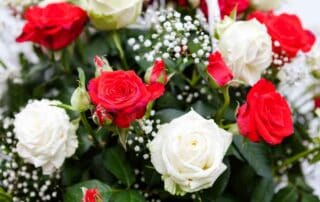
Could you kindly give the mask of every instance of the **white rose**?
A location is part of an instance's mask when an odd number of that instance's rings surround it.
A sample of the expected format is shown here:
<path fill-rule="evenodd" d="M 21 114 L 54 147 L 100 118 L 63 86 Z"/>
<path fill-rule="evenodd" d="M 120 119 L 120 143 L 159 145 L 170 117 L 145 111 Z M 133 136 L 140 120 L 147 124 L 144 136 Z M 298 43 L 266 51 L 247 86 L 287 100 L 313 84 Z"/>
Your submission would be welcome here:
<path fill-rule="evenodd" d="M 142 11 L 143 0 L 82 0 L 81 6 L 88 12 L 91 21 L 96 28 L 104 30 L 113 30 L 121 28 L 134 23 Z"/>
<path fill-rule="evenodd" d="M 252 5 L 257 9 L 266 11 L 271 10 L 273 10 L 279 7 L 281 0 L 250 0 Z"/>
<path fill-rule="evenodd" d="M 220 39 L 218 47 L 224 59 L 233 72 L 235 80 L 238 80 L 247 84 L 252 85 L 256 83 L 260 79 L 263 72 L 272 62 L 272 44 L 271 39 L 267 32 L 266 27 L 255 19 L 248 21 L 239 21 L 234 23 L 227 28 L 223 33 Z"/>
<path fill-rule="evenodd" d="M 149 147 L 151 154 L 151 161 L 157 171 L 161 174 L 164 181 L 165 189 L 172 194 L 182 195 L 188 192 L 189 193 L 199 191 L 199 190 L 211 187 L 219 176 L 225 171 L 226 166 L 223 162 L 224 156 L 232 140 L 232 135 L 228 132 L 218 127 L 213 120 L 206 120 L 194 111 L 190 111 L 190 112 L 176 119 L 172 120 L 169 124 L 165 124 L 161 126 L 154 140 L 150 143 Z"/>
<path fill-rule="evenodd" d="M 42 167 L 44 174 L 51 174 L 57 169 L 61 167 L 66 157 L 72 156 L 78 146 L 78 142 L 76 134 L 75 134 L 77 127 L 71 123 L 67 114 L 63 109 L 51 105 L 59 103 L 58 101 L 51 101 L 43 99 L 39 101 L 32 101 L 28 103 L 24 109 L 15 116 L 14 125 L 14 130 L 17 140 L 18 138 L 17 149 L 18 154 L 27 161 L 35 165 L 35 167 Z"/>

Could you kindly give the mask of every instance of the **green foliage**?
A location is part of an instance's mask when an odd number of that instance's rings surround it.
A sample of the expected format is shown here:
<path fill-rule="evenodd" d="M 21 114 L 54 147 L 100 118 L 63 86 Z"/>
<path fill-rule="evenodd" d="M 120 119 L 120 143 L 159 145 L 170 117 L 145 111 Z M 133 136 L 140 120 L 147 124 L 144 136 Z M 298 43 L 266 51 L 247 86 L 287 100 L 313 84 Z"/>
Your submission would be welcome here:
<path fill-rule="evenodd" d="M 269 152 L 268 148 L 265 144 L 261 143 L 253 143 L 246 140 L 241 136 L 240 135 L 236 135 L 235 137 L 234 135 L 234 141 L 233 141 L 236 148 L 240 154 L 257 173 L 259 175 L 263 177 L 270 178 L 272 178 L 272 170 Z"/>
<path fill-rule="evenodd" d="M 111 147 L 113 148 L 109 148 L 103 152 L 103 159 L 105 168 L 109 171 L 121 181 L 128 187 L 129 187 L 134 183 L 135 179 L 135 177 L 134 172 L 129 163 L 126 159 L 125 157 L 125 153 L 122 148 L 116 147 Z"/>
<path fill-rule="evenodd" d="M 123 191 L 118 191 L 114 193 L 113 194 L 111 200 L 113 202 L 145 202 L 145 200 L 143 196 L 137 191 L 127 190 Z"/>

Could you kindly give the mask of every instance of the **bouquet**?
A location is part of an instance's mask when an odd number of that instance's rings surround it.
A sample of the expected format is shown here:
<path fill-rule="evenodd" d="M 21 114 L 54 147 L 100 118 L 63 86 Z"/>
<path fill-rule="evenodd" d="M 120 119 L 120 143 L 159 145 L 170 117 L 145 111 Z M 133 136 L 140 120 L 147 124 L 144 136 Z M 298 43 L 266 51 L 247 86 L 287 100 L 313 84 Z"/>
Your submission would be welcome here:
<path fill-rule="evenodd" d="M 319 187 L 319 180 L 311 184 L 306 171 L 311 165 L 320 161 L 319 110 L 320 47 L 315 34 L 303 26 L 297 15 L 273 12 L 280 5 L 280 0 L 99 0 L 4 0 L 1 7 L 0 36 L 0 201 L 7 202 L 63 201 L 68 202 L 156 202 L 160 201 L 235 202 L 239 201 L 266 202 L 302 201 L 307 202 L 320 201 L 313 189 Z"/>

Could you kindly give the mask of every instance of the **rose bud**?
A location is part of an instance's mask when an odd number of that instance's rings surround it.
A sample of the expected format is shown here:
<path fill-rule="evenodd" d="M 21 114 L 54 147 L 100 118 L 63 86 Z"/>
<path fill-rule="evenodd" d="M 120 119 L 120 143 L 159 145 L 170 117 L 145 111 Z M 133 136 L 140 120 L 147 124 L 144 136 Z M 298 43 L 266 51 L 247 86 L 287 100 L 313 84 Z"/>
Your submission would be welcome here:
<path fill-rule="evenodd" d="M 233 79 L 233 75 L 231 71 L 228 66 L 227 66 L 220 53 L 219 52 L 215 52 L 209 56 L 209 63 L 207 67 L 207 72 L 211 79 L 213 79 L 218 86 L 222 87 L 226 85 L 227 85 L 227 83 Z"/>
<path fill-rule="evenodd" d="M 108 60 L 104 58 L 98 57 L 100 56 L 95 56 L 94 58 L 94 62 L 96 69 L 96 75 L 99 75 L 101 72 L 106 71 L 113 71 L 113 70 L 109 64 Z"/>
<path fill-rule="evenodd" d="M 98 190 L 96 189 L 92 189 L 82 188 L 83 194 L 82 202 L 103 202 L 102 199 L 102 198 Z"/>
<path fill-rule="evenodd" d="M 320 108 L 320 96 L 316 96 L 315 98 L 314 96 L 314 105 L 315 109 Z"/>
<path fill-rule="evenodd" d="M 155 60 L 154 64 L 147 70 L 144 79 L 147 84 L 160 83 L 165 85 L 166 84 L 168 79 L 167 76 L 165 68 L 165 64 L 163 60 L 159 59 L 157 60 Z"/>
<path fill-rule="evenodd" d="M 84 87 L 78 87 L 73 93 L 70 101 L 71 105 L 75 111 L 76 110 L 82 112 L 88 110 L 90 106 L 90 99 L 88 94 Z"/>
<path fill-rule="evenodd" d="M 93 117 L 93 119 L 97 125 L 102 125 L 102 126 L 106 125 L 110 125 L 113 121 L 113 119 L 110 113 L 107 112 L 106 109 L 105 109 L 100 105 L 98 105 L 95 110 Z"/>

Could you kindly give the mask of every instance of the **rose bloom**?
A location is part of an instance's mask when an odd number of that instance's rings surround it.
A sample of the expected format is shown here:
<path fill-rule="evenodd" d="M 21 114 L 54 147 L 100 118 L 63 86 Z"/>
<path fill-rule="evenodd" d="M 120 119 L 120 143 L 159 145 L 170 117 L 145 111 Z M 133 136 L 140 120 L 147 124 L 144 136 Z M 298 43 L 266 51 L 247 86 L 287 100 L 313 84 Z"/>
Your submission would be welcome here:
<path fill-rule="evenodd" d="M 103 30 L 114 30 L 122 28 L 127 26 L 135 22 L 138 17 L 142 12 L 143 0 L 112 0 L 114 1 L 107 0 L 101 1 L 103 0 L 87 0 L 80 6 L 88 12 L 91 21 L 96 28 Z"/>
<path fill-rule="evenodd" d="M 222 19 L 225 16 L 229 16 L 234 9 L 237 8 L 237 14 L 240 14 L 244 12 L 249 6 L 249 0 L 218 0 Z M 205 16 L 208 18 L 208 8 L 206 0 L 201 0 L 200 5 L 200 7 Z"/>
<path fill-rule="evenodd" d="M 234 79 L 245 83 L 251 85 L 255 84 L 261 77 L 261 75 L 266 68 L 268 68 L 271 63 L 272 59 L 272 44 L 270 36 L 268 34 L 265 26 L 254 19 L 249 21 L 237 21 L 232 23 L 228 18 L 224 19 L 229 22 L 224 26 L 223 25 L 223 30 L 217 31 L 221 34 L 218 47 L 227 65 L 231 70 L 234 76 Z"/>
<path fill-rule="evenodd" d="M 88 89 L 91 100 L 96 106 L 100 106 L 104 108 L 106 113 L 112 114 L 114 124 L 121 128 L 125 128 L 129 127 L 134 120 L 139 119 L 143 117 L 148 103 L 154 100 L 162 95 L 164 91 L 164 85 L 157 83 L 149 85 L 144 84 L 134 71 L 126 71 L 118 70 L 120 71 L 106 72 L 102 72 L 101 75 L 89 81 Z"/>
<path fill-rule="evenodd" d="M 43 8 L 38 6 L 33 6 L 28 8 L 25 15 L 27 22 L 24 27 L 22 34 L 16 39 L 18 43 L 19 42 L 31 41 L 39 44 L 49 49 L 54 50 L 58 50 L 63 48 L 67 46 L 75 40 L 79 36 L 83 29 L 87 21 L 87 15 L 85 11 L 78 7 L 68 3 L 54 3 L 50 4 Z"/>
<path fill-rule="evenodd" d="M 51 101 L 43 99 L 39 101 L 32 101 L 28 103 L 26 107 L 16 114 L 14 122 L 14 131 L 18 140 L 17 147 L 17 151 L 19 155 L 28 162 L 33 164 L 37 167 L 42 167 L 43 173 L 46 174 L 52 174 L 57 169 L 61 167 L 65 159 L 66 158 L 72 156 L 78 146 L 78 142 L 76 134 L 75 134 L 77 127 L 71 123 L 67 113 L 62 109 L 52 105 L 61 103 L 57 101 Z"/>
<path fill-rule="evenodd" d="M 233 75 L 231 71 L 227 65 L 225 63 L 220 53 L 220 52 L 217 51 L 209 56 L 209 63 L 207 67 L 207 72 L 210 77 L 214 80 L 216 84 L 221 87 L 226 85 L 233 79 Z"/>
<path fill-rule="evenodd" d="M 295 57 L 299 51 L 309 52 L 313 46 L 315 42 L 315 37 L 311 31 L 304 29 L 300 20 L 296 15 L 286 14 L 275 15 L 271 12 L 265 13 L 259 11 L 252 13 L 249 17 L 250 19 L 255 18 L 262 23 L 266 25 L 269 34 L 272 38 L 273 42 L 273 52 L 277 53 L 280 56 L 285 56 L 289 59 Z"/>
<path fill-rule="evenodd" d="M 241 134 L 249 139 L 254 142 L 258 142 L 262 139 L 269 144 L 273 145 L 280 144 L 283 140 L 285 138 L 293 134 L 293 121 L 291 116 L 291 112 L 289 106 L 287 102 L 276 90 L 274 85 L 269 81 L 262 79 L 254 85 L 250 90 L 247 97 L 246 103 L 241 106 L 238 111 L 237 118 L 237 123 Z"/>
<path fill-rule="evenodd" d="M 172 194 L 181 195 L 194 192 L 211 187 L 217 179 L 225 170 L 227 166 L 223 163 L 223 159 L 226 152 L 232 141 L 232 135 L 228 132 L 218 127 L 214 120 L 207 120 L 195 112 L 191 110 L 190 112 L 173 120 L 167 124 L 161 125 L 158 132 L 155 137 L 149 145 L 149 147 L 151 154 L 151 161 L 157 172 L 161 174 L 164 181 L 165 190 L 166 190 Z"/>

